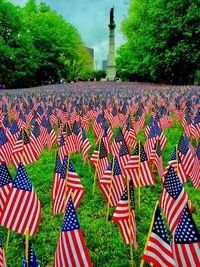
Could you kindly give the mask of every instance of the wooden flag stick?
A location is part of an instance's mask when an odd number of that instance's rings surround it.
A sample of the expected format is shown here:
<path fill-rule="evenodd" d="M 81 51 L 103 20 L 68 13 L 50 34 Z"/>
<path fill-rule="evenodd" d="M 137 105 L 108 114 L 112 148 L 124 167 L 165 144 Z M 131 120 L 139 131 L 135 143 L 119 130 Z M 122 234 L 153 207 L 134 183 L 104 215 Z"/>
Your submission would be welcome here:
<path fill-rule="evenodd" d="M 128 201 L 128 218 L 129 216 L 128 221 L 129 225 L 130 237 L 130 251 L 131 265 L 132 267 L 134 266 L 133 253 L 132 242 L 133 240 L 132 235 L 132 231 L 131 216 L 131 204 L 130 193 L 129 180 L 127 177 L 127 185 Z"/>
<path fill-rule="evenodd" d="M 64 206 L 63 204 L 64 209 L 63 212 L 65 212 L 67 203 L 66 202 L 67 196 L 67 192 L 68 178 L 69 167 L 70 161 L 70 154 L 69 152 L 68 157 L 67 167 L 66 174 L 65 188 L 64 201 Z"/>
<path fill-rule="evenodd" d="M 9 240 L 10 238 L 10 234 L 11 230 L 9 228 L 8 230 L 6 244 L 6 252 L 7 254 Z"/>
<path fill-rule="evenodd" d="M 139 185 L 138 190 L 138 208 L 140 211 L 140 190 L 141 184 L 140 183 L 141 177 L 141 173 L 140 158 L 140 153 L 141 155 L 140 146 L 140 139 L 139 141 L 139 160 L 138 164 L 139 162 L 138 175 L 138 181 Z"/>
<path fill-rule="evenodd" d="M 29 230 L 30 229 L 26 228 L 25 237 L 25 252 L 27 265 L 28 265 L 29 257 L 28 255 L 29 251 Z"/>
<path fill-rule="evenodd" d="M 152 230 L 155 216 L 155 214 L 158 204 L 159 206 L 159 201 L 157 201 L 155 206 L 154 213 L 153 214 L 151 223 L 149 229 L 148 236 L 146 241 L 145 246 L 143 253 L 144 254 L 146 250 L 149 240 Z M 142 258 L 140 265 L 140 267 L 143 267 L 144 263 L 144 261 Z"/>
<path fill-rule="evenodd" d="M 176 145 L 176 158 L 177 172 L 177 176 L 179 176 L 178 165 L 178 145 Z"/>
<path fill-rule="evenodd" d="M 93 192 L 92 193 L 94 197 L 95 188 L 96 184 L 97 173 L 99 161 L 100 148 L 101 144 L 101 139 L 100 141 L 98 151 L 98 156 L 96 166 L 94 178 L 93 188 Z"/>
<path fill-rule="evenodd" d="M 21 159 L 22 164 L 25 165 L 24 158 L 24 127 L 22 127 L 22 137 L 23 149 Z"/>
<path fill-rule="evenodd" d="M 156 153 L 158 146 L 158 137 L 156 140 L 156 144 L 154 156 L 152 164 L 152 172 L 153 172 L 155 164 L 154 163 L 156 157 Z"/>
<path fill-rule="evenodd" d="M 112 168 L 111 177 L 111 181 L 109 190 L 108 201 L 107 211 L 106 216 L 106 223 L 108 220 L 109 211 L 110 205 L 110 200 L 112 187 L 113 177 L 114 179 L 113 175 L 114 177 L 114 170 L 115 156 L 113 159 Z"/>

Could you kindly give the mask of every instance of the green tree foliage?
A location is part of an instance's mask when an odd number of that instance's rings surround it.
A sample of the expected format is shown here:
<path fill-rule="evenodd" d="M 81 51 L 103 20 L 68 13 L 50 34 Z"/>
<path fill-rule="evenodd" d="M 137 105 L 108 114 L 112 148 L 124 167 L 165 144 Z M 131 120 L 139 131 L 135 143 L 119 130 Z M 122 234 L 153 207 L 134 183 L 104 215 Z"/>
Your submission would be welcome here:
<path fill-rule="evenodd" d="M 121 46 L 118 52 L 118 56 L 117 63 L 120 75 L 123 77 L 134 80 L 138 79 L 147 81 L 175 83 L 185 84 L 194 82 L 197 71 L 200 67 L 200 53 L 199 49 L 200 45 L 200 12 L 199 14 L 200 2 L 197 0 L 135 0 L 131 2 L 129 10 L 129 17 L 122 23 L 122 30 L 127 38 L 127 43 Z"/>
<path fill-rule="evenodd" d="M 60 78 L 73 79 L 87 71 L 92 69 L 91 58 L 84 47 L 80 36 L 75 27 L 65 21 L 62 16 L 58 16 L 55 11 L 53 11 L 44 3 L 37 4 L 35 0 L 29 0 L 26 4 L 24 8 L 17 7 L 7 1 L 1 0 L 0 13 L 0 31 L 3 33 L 0 38 L 0 82 L 5 83 L 7 87 L 22 87 L 38 85 L 51 80 L 57 82 Z"/>

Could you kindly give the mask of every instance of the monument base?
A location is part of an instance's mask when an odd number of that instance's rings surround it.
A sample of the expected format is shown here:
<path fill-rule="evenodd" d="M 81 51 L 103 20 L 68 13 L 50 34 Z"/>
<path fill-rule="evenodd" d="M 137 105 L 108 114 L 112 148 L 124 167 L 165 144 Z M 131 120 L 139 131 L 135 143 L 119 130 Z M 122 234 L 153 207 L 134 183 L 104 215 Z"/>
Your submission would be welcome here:
<path fill-rule="evenodd" d="M 107 66 L 106 72 L 107 76 L 106 77 L 107 81 L 114 81 L 116 76 L 116 66 Z"/>

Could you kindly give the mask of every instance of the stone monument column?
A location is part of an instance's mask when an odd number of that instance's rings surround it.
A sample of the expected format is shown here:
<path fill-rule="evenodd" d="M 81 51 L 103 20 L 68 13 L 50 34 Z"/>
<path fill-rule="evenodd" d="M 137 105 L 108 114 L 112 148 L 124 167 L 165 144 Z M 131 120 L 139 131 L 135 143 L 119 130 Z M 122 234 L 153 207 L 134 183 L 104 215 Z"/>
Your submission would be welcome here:
<path fill-rule="evenodd" d="M 116 26 L 114 20 L 114 6 L 110 11 L 110 24 L 108 25 L 109 27 L 109 48 L 108 61 L 106 71 L 107 76 L 106 77 L 108 81 L 114 81 L 116 75 L 116 71 L 115 54 L 115 28 Z"/>

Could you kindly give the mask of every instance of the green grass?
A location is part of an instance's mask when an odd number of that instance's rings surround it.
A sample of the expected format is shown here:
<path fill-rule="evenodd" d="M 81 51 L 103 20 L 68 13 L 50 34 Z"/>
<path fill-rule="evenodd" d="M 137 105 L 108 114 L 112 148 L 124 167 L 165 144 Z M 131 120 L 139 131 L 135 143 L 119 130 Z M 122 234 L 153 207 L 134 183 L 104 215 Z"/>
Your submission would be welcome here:
<path fill-rule="evenodd" d="M 88 169 L 88 164 L 82 165 L 82 154 L 76 154 L 71 156 L 72 161 L 85 189 L 85 195 L 77 211 L 78 217 L 93 264 L 93 266 L 111 267 L 121 267 L 130 266 L 130 258 L 129 245 L 123 244 L 122 237 L 118 226 L 111 219 L 114 209 L 110 208 L 109 221 L 106 223 L 106 217 L 107 203 L 97 185 L 94 197 L 92 195 L 92 190 L 94 174 L 94 170 L 91 165 L 91 174 Z M 35 252 L 41 267 L 52 267 L 56 248 L 61 226 L 63 218 L 63 214 L 59 214 L 55 216 L 52 215 L 52 202 L 50 194 L 55 163 L 55 155 L 58 148 L 55 144 L 51 154 L 46 148 L 38 161 L 25 167 L 32 183 L 42 204 L 42 217 L 38 232 L 35 237 L 29 237 L 32 241 Z M 157 184 L 153 186 L 141 187 L 141 209 L 138 211 L 138 189 L 135 189 L 136 216 L 137 228 L 138 251 L 133 250 L 135 266 L 139 266 L 144 248 L 156 201 L 160 199 L 162 189 L 160 180 L 154 168 L 154 173 Z M 11 232 L 6 258 L 8 267 L 17 267 L 21 266 L 23 252 L 21 244 L 21 235 Z M 168 141 L 163 153 L 164 168 L 170 158 L 172 151 L 183 133 L 179 123 L 175 120 L 175 125 L 169 129 L 165 129 L 164 133 Z M 199 215 L 200 211 L 199 204 L 200 199 L 199 192 L 195 190 L 190 179 L 184 186 L 195 208 L 194 210 L 193 217 L 199 230 L 200 227 L 200 220 Z M 91 155 L 95 146 L 94 134 L 90 132 L 88 137 L 92 145 L 92 149 L 89 155 Z M 5 246 L 7 235 L 7 229 L 0 228 L 3 235 L 3 242 Z M 137 139 L 145 143 L 144 129 L 138 135 Z M 16 172 L 12 166 L 8 166 L 12 176 L 14 178 Z"/>

